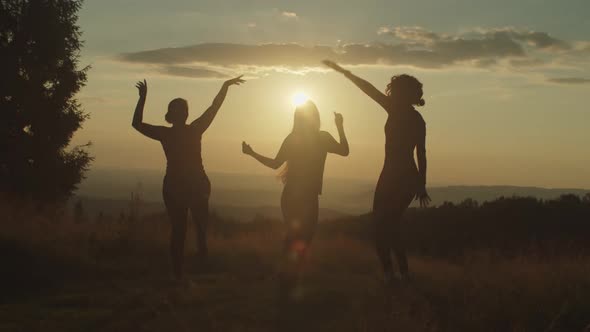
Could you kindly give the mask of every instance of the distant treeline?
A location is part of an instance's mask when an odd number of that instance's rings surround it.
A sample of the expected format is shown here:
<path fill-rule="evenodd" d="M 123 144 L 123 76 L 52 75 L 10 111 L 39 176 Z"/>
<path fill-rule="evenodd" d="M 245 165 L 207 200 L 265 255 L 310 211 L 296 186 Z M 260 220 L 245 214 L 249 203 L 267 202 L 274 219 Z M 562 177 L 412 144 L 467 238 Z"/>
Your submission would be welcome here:
<path fill-rule="evenodd" d="M 458 204 L 445 203 L 437 207 L 422 209 L 410 209 L 405 213 L 403 232 L 407 247 L 413 253 L 424 255 L 451 258 L 458 258 L 471 255 L 475 252 L 488 252 L 492 255 L 511 256 L 534 253 L 541 255 L 580 255 L 590 253 L 590 193 L 582 198 L 576 195 L 563 195 L 553 200 L 541 200 L 531 197 L 504 197 L 481 204 L 469 198 Z M 318 230 L 318 237 L 327 237 L 343 235 L 370 241 L 371 235 L 371 223 L 370 214 L 320 223 Z M 276 221 L 258 217 L 250 223 L 234 223 L 214 217 L 213 228 L 219 232 L 260 231 L 277 227 Z"/>

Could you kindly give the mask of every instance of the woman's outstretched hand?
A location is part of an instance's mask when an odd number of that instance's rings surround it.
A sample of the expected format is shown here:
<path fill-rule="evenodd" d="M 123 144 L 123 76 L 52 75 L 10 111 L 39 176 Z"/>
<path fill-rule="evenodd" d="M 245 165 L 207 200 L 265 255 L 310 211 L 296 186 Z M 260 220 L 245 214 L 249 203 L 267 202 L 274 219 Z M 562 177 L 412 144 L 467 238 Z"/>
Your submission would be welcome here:
<path fill-rule="evenodd" d="M 249 155 L 253 154 L 253 150 L 250 145 L 243 141 L 242 144 L 242 152 L 247 155 Z"/>
<path fill-rule="evenodd" d="M 143 81 L 138 81 L 136 84 L 136 88 L 138 89 L 139 95 L 141 98 L 145 98 L 147 94 L 147 83 L 145 79 Z"/>
<path fill-rule="evenodd" d="M 335 119 L 335 123 L 338 129 L 343 127 L 343 117 L 341 113 L 334 112 Z"/>
<path fill-rule="evenodd" d="M 242 79 L 243 74 L 239 76 L 234 78 L 226 81 L 225 80 L 224 85 L 229 86 L 227 87 L 234 85 L 239 85 L 246 82 L 244 81 L 246 80 Z"/>
<path fill-rule="evenodd" d="M 416 195 L 416 200 L 419 200 L 420 204 L 420 207 L 424 208 L 428 206 L 430 204 L 431 200 L 431 199 L 428 194 L 425 187 L 424 187 L 420 189 Z"/>
<path fill-rule="evenodd" d="M 342 73 L 346 73 L 347 71 L 341 67 L 336 63 L 330 60 L 323 60 L 322 63 L 327 66 L 338 72 Z"/>

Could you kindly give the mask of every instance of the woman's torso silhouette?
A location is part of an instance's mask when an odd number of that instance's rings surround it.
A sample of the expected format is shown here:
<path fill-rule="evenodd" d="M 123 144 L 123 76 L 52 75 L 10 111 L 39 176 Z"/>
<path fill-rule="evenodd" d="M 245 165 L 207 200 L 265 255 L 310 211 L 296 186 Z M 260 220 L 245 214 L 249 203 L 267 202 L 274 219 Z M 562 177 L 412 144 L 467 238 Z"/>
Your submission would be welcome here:
<path fill-rule="evenodd" d="M 196 195 L 208 197 L 210 190 L 210 184 L 204 169 L 201 154 L 201 140 L 203 132 L 196 126 L 184 125 L 165 129 L 160 140 L 167 160 L 166 173 L 164 180 L 164 195 L 171 199 L 183 201 L 188 201 Z"/>
<path fill-rule="evenodd" d="M 313 235 L 318 219 L 318 196 L 322 191 L 323 176 L 325 163 L 328 153 L 338 150 L 339 143 L 327 132 L 321 131 L 314 135 L 308 136 L 290 134 L 284 141 L 278 155 L 288 163 L 284 180 L 285 184 L 281 198 L 281 204 L 284 220 L 288 223 L 294 223 L 300 229 L 296 232 L 302 239 L 309 241 Z"/>
<path fill-rule="evenodd" d="M 202 132 L 186 124 L 185 126 L 168 128 L 164 133 L 161 141 L 167 160 L 166 174 L 177 174 L 181 176 L 186 176 L 201 175 L 204 171 L 201 154 L 201 144 Z"/>
<path fill-rule="evenodd" d="M 313 195 L 321 194 L 322 190 L 323 177 L 325 162 L 327 157 L 327 153 L 332 152 L 339 146 L 336 140 L 328 133 L 321 130 L 318 134 L 311 137 L 305 137 L 298 135 L 290 134 L 285 140 L 279 153 L 283 153 L 287 162 L 287 169 L 285 181 L 285 190 L 290 191 Z"/>
<path fill-rule="evenodd" d="M 414 178 L 418 178 L 418 169 L 415 162 L 414 155 L 414 150 L 424 135 L 425 131 L 425 122 L 420 113 L 413 109 L 407 110 L 396 110 L 390 111 L 385 126 L 385 158 L 383 171 L 402 177 L 403 176 Z"/>
<path fill-rule="evenodd" d="M 425 122 L 420 113 L 412 108 L 404 109 L 396 109 L 392 107 L 388 112 L 388 117 L 385 126 L 385 158 L 383 168 L 376 188 L 375 203 L 377 205 L 384 203 L 384 200 L 389 202 L 393 201 L 402 200 L 401 205 L 413 198 L 416 193 L 420 182 L 420 178 L 414 157 L 414 150 L 424 138 L 425 134 Z"/>

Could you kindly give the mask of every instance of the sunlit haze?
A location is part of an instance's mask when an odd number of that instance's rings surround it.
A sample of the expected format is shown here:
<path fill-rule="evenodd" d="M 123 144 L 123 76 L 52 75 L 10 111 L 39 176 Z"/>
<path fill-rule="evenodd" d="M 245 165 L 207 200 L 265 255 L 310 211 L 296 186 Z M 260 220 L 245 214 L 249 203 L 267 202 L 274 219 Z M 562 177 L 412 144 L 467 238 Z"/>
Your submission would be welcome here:
<path fill-rule="evenodd" d="M 298 92 L 293 95 L 292 102 L 293 106 L 296 107 L 300 106 L 307 102 L 309 99 L 309 98 L 305 93 L 301 92 Z"/>
<path fill-rule="evenodd" d="M 383 91 L 392 74 L 412 73 L 424 83 L 426 106 L 418 109 L 427 123 L 428 185 L 510 185 L 590 188 L 590 154 L 586 152 L 590 137 L 587 98 L 590 87 L 590 2 L 585 0 L 564 2 L 506 1 L 332 1 L 278 1 L 274 0 L 184 1 L 165 2 L 150 0 L 138 2 L 86 1 L 81 12 L 80 23 L 85 41 L 81 65 L 92 65 L 87 85 L 78 97 L 91 118 L 75 136 L 76 145 L 92 141 L 91 153 L 96 157 L 92 168 L 122 168 L 164 170 L 165 159 L 158 141 L 148 141 L 129 126 L 137 97 L 135 81 L 146 78 L 148 87 L 145 121 L 163 126 L 167 103 L 176 96 L 188 99 L 190 110 L 189 121 L 200 115 L 209 105 L 225 79 L 243 73 L 247 83 L 231 89 L 216 120 L 203 138 L 203 159 L 208 172 L 276 175 L 241 154 L 241 140 L 246 140 L 258 151 L 273 156 L 292 127 L 292 113 L 306 93 L 319 107 L 323 129 L 337 135 L 332 112 L 342 112 L 350 146 L 349 158 L 328 157 L 325 177 L 357 178 L 375 182 L 383 163 L 385 112 L 343 77 L 322 65 L 319 60 L 330 57 Z"/>

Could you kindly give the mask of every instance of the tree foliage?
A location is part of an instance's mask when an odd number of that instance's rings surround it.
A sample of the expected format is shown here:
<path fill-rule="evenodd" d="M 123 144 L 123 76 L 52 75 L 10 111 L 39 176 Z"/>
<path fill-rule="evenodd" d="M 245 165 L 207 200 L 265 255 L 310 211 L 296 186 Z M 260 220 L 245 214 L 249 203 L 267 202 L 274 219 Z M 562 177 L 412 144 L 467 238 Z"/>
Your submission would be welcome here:
<path fill-rule="evenodd" d="M 402 230 L 403 238 L 409 251 L 424 255 L 455 258 L 481 251 L 487 251 L 504 256 L 514 256 L 532 251 L 539 255 L 581 255 L 590 253 L 588 242 L 590 235 L 590 193 L 582 197 L 570 193 L 551 200 L 542 200 L 532 197 L 504 197 L 480 203 L 472 199 L 467 199 L 457 204 L 446 202 L 437 207 L 432 207 L 425 209 L 410 209 L 405 213 Z M 363 215 L 338 222 L 320 224 L 320 235 L 333 236 L 339 233 L 372 241 L 371 215 Z"/>
<path fill-rule="evenodd" d="M 70 196 L 82 179 L 92 160 L 84 146 L 69 148 L 72 137 L 88 117 L 75 97 L 86 82 L 88 67 L 79 68 L 80 50 L 82 46 L 80 29 L 77 25 L 77 13 L 82 4 L 82 0 L 0 0 L 0 191 L 22 197 L 44 202 L 59 202 Z"/>

